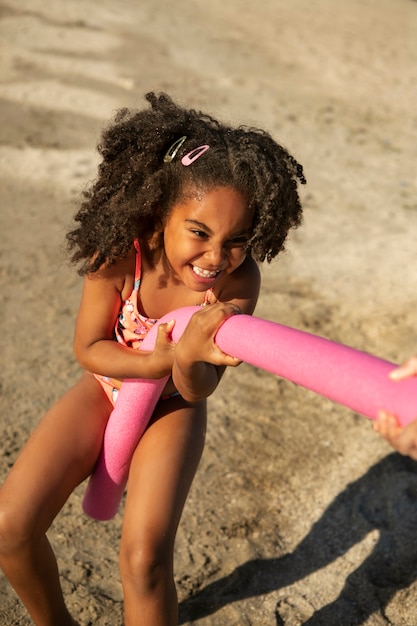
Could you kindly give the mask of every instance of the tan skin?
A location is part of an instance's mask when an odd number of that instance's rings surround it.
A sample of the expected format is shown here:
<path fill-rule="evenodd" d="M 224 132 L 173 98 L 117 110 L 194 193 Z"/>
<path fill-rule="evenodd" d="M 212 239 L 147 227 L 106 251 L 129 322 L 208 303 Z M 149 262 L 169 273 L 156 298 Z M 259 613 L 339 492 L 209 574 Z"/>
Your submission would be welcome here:
<path fill-rule="evenodd" d="M 143 252 L 140 312 L 157 319 L 179 307 L 203 303 L 207 287 L 214 287 L 210 306 L 201 309 L 192 317 L 178 344 L 174 345 L 170 336 L 172 324 L 161 325 L 154 352 L 144 353 L 127 348 L 113 341 L 113 330 L 121 303 L 133 290 L 135 251 L 111 268 L 103 268 L 93 276 L 85 278 L 75 334 L 75 353 L 86 373 L 47 413 L 22 451 L 0 491 L 0 564 L 37 626 L 72 626 L 76 624 L 64 604 L 55 558 L 46 537 L 47 530 L 75 487 L 91 474 L 100 452 L 102 438 L 112 407 L 92 371 L 118 379 L 139 377 L 158 378 L 172 373 L 166 390 L 177 388 L 181 396 L 158 402 L 150 425 L 136 448 L 131 464 L 120 548 L 120 569 L 124 592 L 126 626 L 174 626 L 178 620 L 178 607 L 173 575 L 173 551 L 176 532 L 186 498 L 203 450 L 206 424 L 206 398 L 215 390 L 226 365 L 236 366 L 239 361 L 219 351 L 214 342 L 215 330 L 236 311 L 252 314 L 259 293 L 260 277 L 256 264 L 244 254 L 243 247 L 252 226 L 244 196 L 232 188 L 220 187 L 203 194 L 191 196 L 173 208 L 162 231 L 150 241 L 140 243 Z M 163 249 L 156 246 L 162 235 L 164 239 Z"/>
<path fill-rule="evenodd" d="M 400 426 L 395 415 L 383 410 L 379 413 L 377 421 L 374 424 L 374 430 L 387 440 L 389 444 L 402 454 L 408 456 L 417 461 L 417 408 L 416 410 L 416 420 L 404 427 Z M 412 376 L 417 376 L 417 355 L 409 358 L 398 368 L 392 371 L 390 375 L 390 379 L 399 381 Z"/>

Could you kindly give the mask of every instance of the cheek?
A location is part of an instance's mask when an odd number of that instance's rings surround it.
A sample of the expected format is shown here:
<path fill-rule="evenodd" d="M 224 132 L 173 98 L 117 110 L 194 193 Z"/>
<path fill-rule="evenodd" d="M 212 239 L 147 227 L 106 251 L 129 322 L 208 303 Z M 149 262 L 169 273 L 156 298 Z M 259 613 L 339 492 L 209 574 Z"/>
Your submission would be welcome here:
<path fill-rule="evenodd" d="M 232 252 L 229 258 L 231 263 L 235 269 L 241 265 L 244 261 L 245 260 L 247 255 L 244 251 L 243 249 L 237 249 L 233 251 Z"/>
<path fill-rule="evenodd" d="M 191 259 L 198 255 L 200 251 L 198 247 L 195 243 L 191 242 L 188 239 L 179 237 L 172 241 L 169 247 L 170 256 L 180 262 L 187 262 Z"/>

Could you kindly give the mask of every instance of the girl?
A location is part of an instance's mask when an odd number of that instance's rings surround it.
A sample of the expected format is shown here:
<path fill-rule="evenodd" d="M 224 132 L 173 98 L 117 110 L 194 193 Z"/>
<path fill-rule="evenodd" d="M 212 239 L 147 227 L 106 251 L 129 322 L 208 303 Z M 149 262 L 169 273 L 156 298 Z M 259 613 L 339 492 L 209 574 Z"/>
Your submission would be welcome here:
<path fill-rule="evenodd" d="M 173 545 L 181 513 L 203 449 L 206 421 L 206 399 L 216 388 L 226 365 L 236 366 L 239 361 L 221 352 L 213 342 L 217 328 L 230 316 L 240 311 L 252 315 L 261 283 L 257 262 L 270 261 L 282 250 L 289 228 L 298 226 L 302 218 L 297 183 L 305 183 L 302 166 L 265 132 L 244 128 L 232 129 L 201 113 L 179 107 L 167 95 L 146 95 L 151 107 L 139 112 L 119 111 L 113 125 L 104 132 L 99 149 L 102 159 L 96 181 L 86 193 L 75 219 L 77 225 L 67 236 L 72 261 L 80 264 L 84 282 L 75 333 L 75 355 L 85 371 L 78 382 L 48 412 L 21 453 L 0 492 L 0 564 L 37 626 L 68 626 L 75 623 L 65 606 L 54 556 L 45 533 L 75 487 L 91 474 L 100 452 L 104 430 L 123 379 L 170 377 L 147 430 L 137 447 L 131 463 L 120 550 L 120 567 L 123 586 L 126 626 L 165 626 L 177 624 L 177 601 L 173 575 Z M 136 350 L 150 327 L 164 314 L 186 305 L 202 305 L 175 346 L 170 337 L 175 320 L 161 326 L 153 352 Z"/>

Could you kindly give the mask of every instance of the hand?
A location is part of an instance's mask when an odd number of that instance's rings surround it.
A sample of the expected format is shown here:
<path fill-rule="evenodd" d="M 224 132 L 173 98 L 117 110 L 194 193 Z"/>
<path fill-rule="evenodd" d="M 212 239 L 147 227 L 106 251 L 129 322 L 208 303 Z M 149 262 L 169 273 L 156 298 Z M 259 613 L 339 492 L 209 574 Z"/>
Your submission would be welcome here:
<path fill-rule="evenodd" d="M 374 430 L 380 434 L 389 444 L 401 454 L 408 456 L 417 461 L 417 416 L 415 421 L 404 427 L 400 426 L 395 416 L 384 411 L 380 411 L 378 415 L 378 419 L 374 424 Z"/>
<path fill-rule="evenodd" d="M 231 316 L 240 312 L 240 308 L 231 303 L 215 303 L 196 312 L 191 318 L 175 348 L 174 363 L 172 373 L 174 384 L 184 399 L 190 402 L 195 402 L 209 396 L 217 387 L 225 366 L 238 366 L 240 360 L 222 352 L 215 343 L 215 336 L 219 327 Z"/>
<path fill-rule="evenodd" d="M 404 455 L 410 456 L 412 459 L 417 460 L 417 409 L 416 412 L 416 420 L 404 427 L 399 424 L 396 416 L 385 411 L 380 411 L 377 420 L 374 424 L 374 430 L 380 434 L 394 448 L 399 452 Z M 412 376 L 417 375 L 417 356 L 412 356 L 404 362 L 401 366 L 390 372 L 389 377 L 393 380 L 401 380 Z"/>
<path fill-rule="evenodd" d="M 154 350 L 147 355 L 147 377 L 152 378 L 161 378 L 167 375 L 171 374 L 174 360 L 174 351 L 175 345 L 172 339 L 172 331 L 176 322 L 173 319 L 172 321 L 160 324 L 157 330 L 157 335 L 155 343 Z"/>
<path fill-rule="evenodd" d="M 198 311 L 191 317 L 175 349 L 175 358 L 183 366 L 191 365 L 192 363 L 203 362 L 219 366 L 236 366 L 242 361 L 232 356 L 228 355 L 221 351 L 215 342 L 215 336 L 220 326 L 232 315 L 240 313 L 239 307 L 232 303 L 225 303 L 217 302 Z"/>

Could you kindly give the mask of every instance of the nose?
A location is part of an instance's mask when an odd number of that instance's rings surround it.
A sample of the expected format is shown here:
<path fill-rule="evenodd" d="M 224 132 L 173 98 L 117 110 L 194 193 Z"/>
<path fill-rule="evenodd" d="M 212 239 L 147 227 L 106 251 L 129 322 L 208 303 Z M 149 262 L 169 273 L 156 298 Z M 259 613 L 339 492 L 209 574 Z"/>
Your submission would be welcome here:
<path fill-rule="evenodd" d="M 220 267 L 224 260 L 225 256 L 225 252 L 224 248 L 220 245 L 211 245 L 209 249 L 205 252 L 204 256 L 205 260 L 209 262 L 212 267 Z"/>

